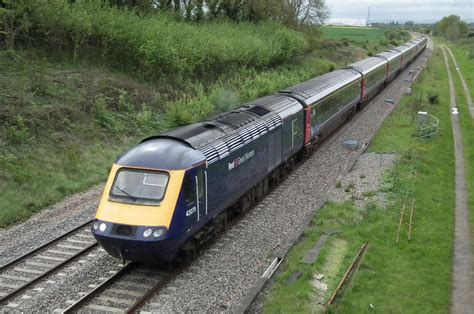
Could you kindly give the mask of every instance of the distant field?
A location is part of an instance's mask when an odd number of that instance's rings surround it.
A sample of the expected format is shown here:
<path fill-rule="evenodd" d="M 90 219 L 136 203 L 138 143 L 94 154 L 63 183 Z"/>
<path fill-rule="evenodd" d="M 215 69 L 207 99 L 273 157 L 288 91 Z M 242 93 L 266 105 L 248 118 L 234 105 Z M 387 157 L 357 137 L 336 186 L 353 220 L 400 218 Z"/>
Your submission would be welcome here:
<path fill-rule="evenodd" d="M 357 41 L 366 42 L 364 41 L 373 42 L 378 42 L 381 40 L 385 39 L 385 30 L 376 28 L 352 27 L 321 27 L 321 31 L 325 34 L 323 35 L 328 39 L 333 39 L 337 40 L 339 39 L 346 38 Z"/>

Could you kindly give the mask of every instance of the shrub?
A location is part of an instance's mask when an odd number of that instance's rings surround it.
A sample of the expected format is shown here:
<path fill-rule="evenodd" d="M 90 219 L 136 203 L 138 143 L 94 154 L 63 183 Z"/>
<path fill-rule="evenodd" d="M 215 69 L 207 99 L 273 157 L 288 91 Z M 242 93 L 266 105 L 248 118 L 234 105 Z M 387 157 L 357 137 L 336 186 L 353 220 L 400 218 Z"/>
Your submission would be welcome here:
<path fill-rule="evenodd" d="M 39 5 L 33 11 L 33 34 L 39 43 L 72 53 L 74 60 L 83 55 L 120 69 L 138 73 L 146 78 L 157 78 L 173 75 L 177 80 L 185 76 L 194 76 L 203 77 L 211 73 L 220 73 L 243 66 L 259 67 L 284 62 L 308 49 L 309 45 L 303 34 L 272 22 L 256 24 L 220 22 L 193 24 L 177 21 L 163 14 L 153 14 L 145 16 L 139 16 L 133 11 L 110 7 L 97 1 L 77 1 L 71 5 L 65 0 L 57 0 Z"/>
<path fill-rule="evenodd" d="M 30 138 L 29 131 L 25 123 L 24 119 L 21 115 L 17 115 L 16 120 L 16 124 L 11 126 L 7 127 L 7 141 L 12 144 L 23 144 L 28 142 Z"/>
<path fill-rule="evenodd" d="M 390 29 L 385 32 L 385 36 L 387 40 L 391 43 L 396 42 L 398 45 L 398 42 L 405 42 L 409 40 L 410 40 L 411 37 L 408 31 L 400 29 Z"/>
<path fill-rule="evenodd" d="M 77 143 L 72 143 L 70 144 L 64 148 L 64 153 L 65 161 L 64 165 L 66 169 L 74 171 L 76 171 L 78 165 L 81 160 L 82 156 L 82 151 L 80 147 Z"/>
<path fill-rule="evenodd" d="M 123 127 L 120 122 L 116 114 L 108 109 L 107 106 L 110 99 L 102 95 L 100 95 L 96 100 L 94 104 L 94 112 L 95 118 L 97 122 L 100 126 L 113 132 L 120 132 Z"/>
<path fill-rule="evenodd" d="M 135 116 L 135 120 L 137 128 L 143 131 L 147 131 L 152 129 L 153 127 L 157 126 L 157 122 L 155 118 L 155 116 L 152 110 L 146 104 L 142 104 L 142 108 Z"/>
<path fill-rule="evenodd" d="M 439 94 L 437 93 L 428 93 L 428 95 L 427 95 L 429 103 L 433 105 L 437 105 L 439 102 Z"/>

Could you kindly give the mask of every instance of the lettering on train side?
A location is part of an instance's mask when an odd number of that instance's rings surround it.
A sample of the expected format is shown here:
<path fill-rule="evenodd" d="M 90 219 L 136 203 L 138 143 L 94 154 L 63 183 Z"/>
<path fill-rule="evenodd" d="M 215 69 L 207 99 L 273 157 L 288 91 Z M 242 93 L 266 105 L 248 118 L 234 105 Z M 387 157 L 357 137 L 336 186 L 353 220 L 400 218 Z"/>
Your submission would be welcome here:
<path fill-rule="evenodd" d="M 232 161 L 228 163 L 228 169 L 229 171 L 239 166 L 251 158 L 255 155 L 255 151 L 253 150 L 246 153 L 242 156 L 236 158 Z"/>
<path fill-rule="evenodd" d="M 192 207 L 192 208 L 186 211 L 186 216 L 189 216 L 195 213 L 196 211 L 196 207 Z"/>

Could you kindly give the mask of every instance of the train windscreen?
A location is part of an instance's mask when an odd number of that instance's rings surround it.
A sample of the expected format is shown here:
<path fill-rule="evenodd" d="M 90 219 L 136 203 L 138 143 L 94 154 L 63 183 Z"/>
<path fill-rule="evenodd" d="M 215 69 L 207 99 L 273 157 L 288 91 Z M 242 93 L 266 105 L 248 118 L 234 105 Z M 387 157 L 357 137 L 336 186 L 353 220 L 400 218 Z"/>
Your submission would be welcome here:
<path fill-rule="evenodd" d="M 154 172 L 131 169 L 120 169 L 118 172 L 111 190 L 110 195 L 111 200 L 120 202 L 142 204 L 149 204 L 151 205 L 159 203 L 164 197 L 169 179 L 169 175 L 165 172 Z"/>

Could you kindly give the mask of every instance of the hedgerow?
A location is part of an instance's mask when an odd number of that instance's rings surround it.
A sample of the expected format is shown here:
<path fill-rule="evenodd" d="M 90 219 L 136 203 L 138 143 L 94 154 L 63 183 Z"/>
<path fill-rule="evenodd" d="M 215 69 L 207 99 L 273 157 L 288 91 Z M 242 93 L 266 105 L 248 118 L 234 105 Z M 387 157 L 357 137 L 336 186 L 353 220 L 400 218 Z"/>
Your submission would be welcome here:
<path fill-rule="evenodd" d="M 146 78 L 179 78 L 192 76 L 202 78 L 212 74 L 217 74 L 241 67 L 261 67 L 274 65 L 288 60 L 308 49 L 308 43 L 303 34 L 272 22 L 256 24 L 250 23 L 232 23 L 223 21 L 208 23 L 186 23 L 164 14 L 154 14 L 142 16 L 133 11 L 108 6 L 98 1 L 76 1 L 73 5 L 64 0 L 54 0 L 38 5 L 32 11 L 32 27 L 30 32 L 38 45 L 47 46 L 53 52 L 67 52 L 72 54 L 73 58 L 91 58 L 102 63 L 130 72 L 135 72 Z"/>

